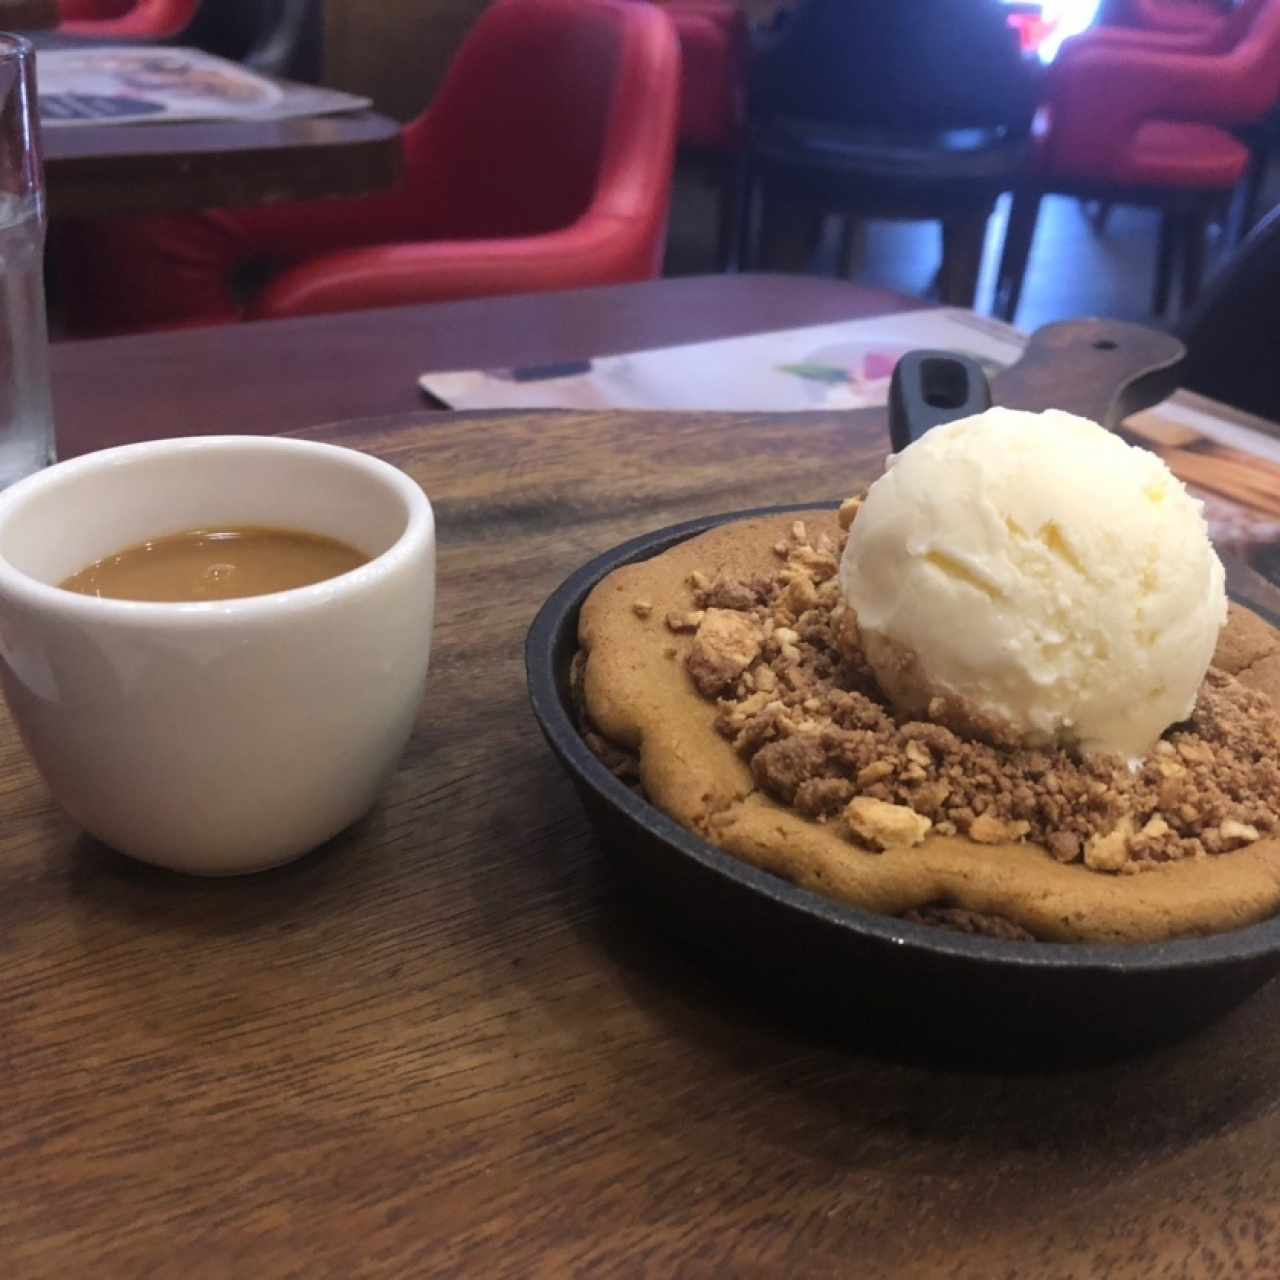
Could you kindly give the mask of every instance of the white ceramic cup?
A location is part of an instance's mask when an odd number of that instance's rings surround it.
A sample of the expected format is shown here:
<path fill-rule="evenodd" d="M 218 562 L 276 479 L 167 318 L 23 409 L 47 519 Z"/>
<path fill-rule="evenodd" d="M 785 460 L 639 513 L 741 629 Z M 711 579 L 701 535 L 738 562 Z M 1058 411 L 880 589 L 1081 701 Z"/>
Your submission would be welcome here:
<path fill-rule="evenodd" d="M 0 494 L 0 679 L 23 738 L 56 799 L 90 834 L 137 859 L 191 873 L 220 876 L 262 869 L 294 859 L 343 829 L 369 809 L 405 746 L 420 705 L 429 657 L 435 590 L 435 537 L 432 507 L 418 485 L 394 467 L 354 450 L 289 439 L 225 436 L 151 442 L 92 453 L 33 475 Z M 352 572 L 310 586 L 263 596 L 217 602 L 147 603 L 95 598 L 62 590 L 56 584 L 88 564 L 146 539 L 203 527 L 240 525 L 296 529 L 340 539 L 374 558 Z"/>

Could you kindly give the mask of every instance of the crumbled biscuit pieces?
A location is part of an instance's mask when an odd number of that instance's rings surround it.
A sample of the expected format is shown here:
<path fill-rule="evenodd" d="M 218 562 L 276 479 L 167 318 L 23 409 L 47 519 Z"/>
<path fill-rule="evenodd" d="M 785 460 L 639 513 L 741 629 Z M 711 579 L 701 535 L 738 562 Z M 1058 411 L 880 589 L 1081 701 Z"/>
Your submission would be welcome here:
<path fill-rule="evenodd" d="M 902 847 L 913 847 L 923 841 L 932 825 L 931 821 L 906 806 L 888 803 L 866 796 L 859 796 L 850 801 L 845 810 L 845 819 L 854 835 L 873 849 L 880 850 Z"/>
<path fill-rule="evenodd" d="M 738 679 L 760 653 L 764 637 L 752 620 L 727 608 L 707 608 L 696 631 L 687 662 L 688 669 L 701 693 L 709 696 L 717 694 Z"/>
<path fill-rule="evenodd" d="M 997 818 L 987 812 L 978 815 L 969 825 L 968 837 L 977 843 L 995 845 L 1016 842 L 1026 837 L 1030 829 L 1030 823 L 1025 820 L 1009 820 Z"/>
<path fill-rule="evenodd" d="M 770 795 L 818 822 L 835 822 L 856 841 L 879 849 L 918 842 L 925 833 L 965 836 L 980 843 L 1036 842 L 1055 859 L 1111 874 L 1131 874 L 1160 863 L 1228 851 L 1280 831 L 1280 720 L 1268 700 L 1221 671 L 1210 670 L 1190 721 L 1174 728 L 1134 773 L 1120 758 L 1002 747 L 960 736 L 946 726 L 946 706 L 929 706 L 924 719 L 901 721 L 888 708 L 862 655 L 856 620 L 842 604 L 836 577 L 842 548 L 825 535 L 812 544 L 802 520 L 773 548 L 781 562 L 772 576 L 746 581 L 697 573 L 688 580 L 694 609 L 667 617 L 671 630 L 696 632 L 686 663 L 700 691 L 719 700 L 718 729 L 750 764 L 755 783 Z"/>
<path fill-rule="evenodd" d="M 676 633 L 689 632 L 696 632 L 703 619 L 703 610 L 692 610 L 680 612 L 674 611 L 667 613 L 666 624 L 669 630 Z"/>
<path fill-rule="evenodd" d="M 1127 813 L 1112 830 L 1104 834 L 1099 833 L 1091 837 L 1084 848 L 1084 863 L 1091 869 L 1098 871 L 1116 872 L 1121 870 L 1130 859 L 1129 847 L 1134 835 L 1132 818 Z"/>
<path fill-rule="evenodd" d="M 696 574 L 702 582 L 693 584 L 695 597 L 700 608 L 713 608 L 731 610 L 749 610 L 762 600 L 767 591 L 767 583 L 748 583 L 718 575 L 714 580 L 707 581 L 706 575 Z"/>
<path fill-rule="evenodd" d="M 863 497 L 859 495 L 848 498 L 840 506 L 837 517 L 840 528 L 847 532 L 854 522 L 863 504 Z"/>
<path fill-rule="evenodd" d="M 1257 828 L 1249 824 L 1227 819 L 1221 823 L 1218 829 L 1218 834 L 1224 845 L 1229 844 L 1240 846 L 1255 842 L 1261 838 L 1261 834 Z"/>
<path fill-rule="evenodd" d="M 791 525 L 788 538 L 778 541 L 772 550 L 786 563 L 787 582 L 798 575 L 806 577 L 815 583 L 823 583 L 834 578 L 838 571 L 840 550 L 827 534 L 821 534 L 816 544 L 811 544 L 805 522 L 798 520 Z"/>

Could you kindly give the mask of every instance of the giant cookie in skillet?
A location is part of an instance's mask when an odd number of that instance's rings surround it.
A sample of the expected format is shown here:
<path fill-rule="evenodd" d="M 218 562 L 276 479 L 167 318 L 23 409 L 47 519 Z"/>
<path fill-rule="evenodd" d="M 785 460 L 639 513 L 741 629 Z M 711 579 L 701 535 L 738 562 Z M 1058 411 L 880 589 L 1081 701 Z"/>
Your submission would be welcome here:
<path fill-rule="evenodd" d="M 689 829 L 747 862 L 827 897 L 893 916 L 940 904 L 1010 922 L 1045 941 L 1146 942 L 1227 931 L 1260 921 L 1280 910 L 1280 841 L 1266 837 L 1232 851 L 1147 867 L 1135 875 L 1118 875 L 1056 860 L 1044 846 L 1025 841 L 986 844 L 961 836 L 930 834 L 922 843 L 875 852 L 860 847 L 832 823 L 820 823 L 773 799 L 758 787 L 748 764 L 716 729 L 718 706 L 699 691 L 685 666 L 694 641 L 691 632 L 672 632 L 666 618 L 691 609 L 688 581 L 693 572 L 742 580 L 772 576 L 780 566 L 774 546 L 788 536 L 794 514 L 737 521 L 716 527 L 648 561 L 618 569 L 596 587 L 580 611 L 579 638 L 583 653 L 582 692 L 591 724 L 606 740 L 637 755 L 640 780 L 648 799 Z M 1215 654 L 1215 667 L 1280 704 L 1280 634 L 1254 615 L 1234 605 Z M 834 510 L 804 513 L 811 539 L 842 536 Z"/>

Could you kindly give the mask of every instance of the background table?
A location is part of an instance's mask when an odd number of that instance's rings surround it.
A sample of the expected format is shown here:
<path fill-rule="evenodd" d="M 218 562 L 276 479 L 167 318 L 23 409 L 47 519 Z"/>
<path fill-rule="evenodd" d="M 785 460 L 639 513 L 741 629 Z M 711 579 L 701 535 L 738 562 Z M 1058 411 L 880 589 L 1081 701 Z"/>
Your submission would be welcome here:
<path fill-rule="evenodd" d="M 0 0 L 0 29 L 20 32 L 24 31 L 50 28 L 56 26 L 60 20 L 59 8 L 56 0 Z"/>
<path fill-rule="evenodd" d="M 391 186 L 400 174 L 402 161 L 399 125 L 372 110 L 278 121 L 234 121 L 62 127 L 49 127 L 43 131 L 46 182 L 50 212 L 55 218 L 263 204 L 292 200 L 356 195 Z"/>
<path fill-rule="evenodd" d="M 52 350 L 59 455 L 65 458 L 108 443 L 223 431 L 271 433 L 364 416 L 413 411 L 426 405 L 416 379 L 426 371 L 545 363 L 809 324 L 839 321 L 922 307 L 921 299 L 814 277 L 722 274 L 538 295 L 370 311 L 103 340 L 59 343 Z"/>
<path fill-rule="evenodd" d="M 878 415 L 460 415 L 405 414 L 306 433 L 372 451 L 407 469 L 434 499 L 440 530 L 440 607 L 429 689 L 406 757 L 375 813 L 311 858 L 250 880 L 201 882 L 147 870 L 94 845 L 53 808 L 3 712 L 0 725 L 0 1042 L 5 1090 L 0 1120 L 0 1255 L 13 1276 L 567 1276 L 1028 1278 L 1280 1276 L 1280 984 L 1274 984 L 1197 1039 L 1115 1064 L 1017 1070 L 912 1056 L 855 1020 L 801 1017 L 663 931 L 621 888 L 527 709 L 519 651 L 534 610 L 569 570 L 623 538 L 711 510 L 838 497 L 876 472 L 888 442 Z M 143 421 L 155 421 L 139 371 L 157 367 L 168 338 L 113 345 Z M 254 374 L 263 408 L 291 404 L 298 365 Z M 188 399 L 193 416 L 216 415 L 218 390 L 200 386 Z M 358 383 L 369 349 L 352 351 L 344 369 Z"/>

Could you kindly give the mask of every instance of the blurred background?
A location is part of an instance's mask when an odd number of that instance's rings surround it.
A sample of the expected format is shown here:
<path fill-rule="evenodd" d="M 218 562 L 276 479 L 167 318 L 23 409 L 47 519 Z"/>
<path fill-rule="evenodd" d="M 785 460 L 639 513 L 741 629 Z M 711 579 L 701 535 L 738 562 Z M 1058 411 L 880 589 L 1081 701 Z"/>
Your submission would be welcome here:
<path fill-rule="evenodd" d="M 1048 194 L 1043 201 L 1017 315 L 1019 326 L 1029 329 L 1055 319 L 1086 313 L 1172 324 L 1173 318 L 1153 311 L 1153 282 L 1163 214 L 1156 206 L 1116 202 L 1107 206 L 1066 194 Z M 461 40 L 485 5 L 484 0 L 381 0 L 376 9 L 362 0 L 326 0 L 327 74 L 335 86 L 372 96 L 381 109 L 408 120 L 429 101 Z M 1064 42 L 1083 33 L 1085 41 L 1105 30 L 1123 30 L 1136 38 L 1127 51 L 1131 57 L 1186 54 L 1204 34 L 1203 48 L 1218 50 L 1211 37 L 1216 22 L 1228 20 L 1240 5 L 1209 0 L 1121 0 L 1044 0 L 1043 5 L 1012 0 L 1005 6 L 1024 53 L 1045 69 L 1047 78 Z M 941 252 L 939 224 L 880 217 L 865 220 L 854 260 L 841 260 L 839 228 L 828 218 L 810 263 L 781 265 L 836 275 L 848 266 L 850 279 L 914 294 L 934 293 Z M 717 270 L 718 187 L 714 169 L 696 146 L 685 146 L 677 170 L 665 272 L 674 276 Z M 926 0 L 881 5 L 838 0 L 849 13 L 848 38 L 852 42 L 874 19 L 853 16 L 858 9 L 897 11 L 891 20 L 924 42 L 932 38 L 927 24 L 955 22 Z M 979 310 L 990 310 L 1011 198 L 1002 193 L 986 233 L 975 301 Z M 762 0 L 737 0 L 756 49 L 786 27 L 788 16 L 801 6 Z M 1205 270 L 1211 270 L 1241 232 L 1240 192 L 1233 210 L 1226 201 L 1205 226 Z M 1268 169 L 1258 177 L 1251 218 L 1270 207 L 1279 192 Z M 856 44 L 843 52 L 850 77 L 865 73 Z M 982 8 L 986 0 L 952 0 L 951 9 Z M 899 73 L 909 87 L 914 73 L 908 60 Z M 957 58 L 963 61 L 963 42 L 957 42 Z"/>
<path fill-rule="evenodd" d="M 1174 327 L 1278 195 L 1271 160 L 1280 94 L 1280 0 L 630 0 L 662 8 L 678 36 L 681 60 L 676 162 L 662 272 L 670 276 L 766 269 L 841 277 L 995 314 L 1029 329 L 1058 318 L 1092 313 Z M 162 10 L 184 13 L 155 38 L 209 49 L 269 71 L 369 97 L 375 109 L 401 122 L 421 121 L 483 12 L 496 6 L 479 0 L 62 0 L 62 36 L 135 35 Z M 252 53 L 269 13 L 290 15 L 292 52 L 264 60 Z M 579 70 L 567 63 L 542 90 L 573 94 Z M 526 65 L 515 74 L 531 82 L 548 73 Z"/>

